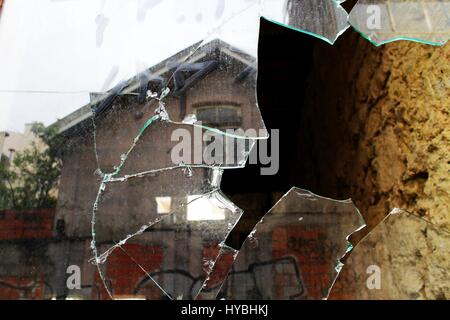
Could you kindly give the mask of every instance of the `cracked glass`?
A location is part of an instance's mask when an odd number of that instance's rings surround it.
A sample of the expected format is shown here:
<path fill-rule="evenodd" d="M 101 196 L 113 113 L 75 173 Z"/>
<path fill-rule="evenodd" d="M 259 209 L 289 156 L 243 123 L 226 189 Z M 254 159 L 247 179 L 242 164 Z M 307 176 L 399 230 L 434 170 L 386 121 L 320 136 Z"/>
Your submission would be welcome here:
<path fill-rule="evenodd" d="M 351 25 L 376 45 L 400 39 L 415 40 L 431 44 L 443 44 L 448 38 L 448 3 L 425 1 L 406 7 L 396 1 L 359 1 L 349 15 L 341 5 L 343 1 L 323 0 L 284 1 L 270 0 L 216 1 L 136 0 L 86 1 L 66 0 L 0 1 L 0 144 L 0 298 L 19 299 L 326 299 L 342 266 L 341 258 L 352 249 L 347 237 L 362 227 L 365 222 L 350 200 L 332 200 L 295 187 L 277 201 L 253 229 L 239 249 L 226 243 L 245 212 L 220 188 L 224 171 L 244 169 L 254 160 L 251 151 L 262 150 L 260 144 L 279 137 L 265 125 L 257 100 L 258 38 L 260 18 L 333 44 Z M 378 32 L 364 30 L 364 15 L 370 5 L 381 6 L 384 19 Z M 273 189 L 273 200 L 286 192 Z M 285 91 L 261 93 L 283 96 Z M 276 154 L 278 146 L 271 145 L 271 151 Z M 282 70 L 272 70 L 283 78 Z M 275 117 L 286 117 L 281 110 Z"/>
<path fill-rule="evenodd" d="M 273 0 L 267 0 L 263 2 L 262 15 L 266 18 L 277 23 L 284 25 L 295 30 L 303 32 L 319 38 L 331 44 L 349 27 L 348 21 L 348 14 L 338 1 L 328 0 L 308 0 L 300 1 L 290 0 L 286 1 L 280 6 L 281 1 Z"/>
<path fill-rule="evenodd" d="M 77 1 L 39 1 L 22 10 L 25 2 L 7 2 L 2 11 L 2 40 L 7 41 L 13 27 L 20 27 L 26 23 L 16 18 L 19 13 L 37 26 L 25 45 L 11 45 L 2 55 L 2 61 L 12 60 L 13 56 L 24 56 L 13 65 L 5 66 L 2 78 L 2 97 L 17 104 L 26 103 L 32 108 L 44 108 L 49 115 L 47 123 L 57 120 L 58 136 L 64 139 L 59 149 L 62 162 L 57 208 L 42 217 L 46 223 L 56 220 L 58 242 L 49 245 L 47 236 L 35 244 L 50 257 L 54 277 L 43 291 L 41 298 L 93 298 L 98 299 L 138 297 L 180 299 L 195 298 L 208 277 L 211 267 L 221 254 L 224 240 L 242 213 L 220 190 L 221 169 L 243 167 L 256 140 L 268 138 L 256 101 L 256 53 L 259 10 L 257 3 L 250 1 L 228 4 L 223 1 L 192 1 L 181 4 L 175 1 L 94 1 L 89 3 Z M 4 281 L 25 297 L 33 296 L 32 286 L 43 285 L 37 278 L 48 279 L 48 274 L 23 268 L 24 274 L 10 277 Z M 78 270 L 82 276 L 80 288 L 69 290 L 61 280 L 67 278 L 66 270 Z M 11 108 L 5 120 L 10 127 L 18 123 L 16 114 Z M 38 42 L 49 43 L 43 52 L 29 52 L 28 48 L 40 48 Z M 24 259 L 30 248 L 25 248 L 17 258 Z M 10 279 L 20 279 L 16 289 Z M 27 264 L 39 265 L 40 259 L 36 255 L 36 261 Z M 80 38 L 82 28 L 87 36 Z M 12 213 L 6 218 L 17 219 Z M 16 72 L 18 64 L 23 72 Z"/>
<path fill-rule="evenodd" d="M 308 191 L 293 187 L 288 193 L 284 195 L 258 223 L 243 244 L 229 273 L 221 289 L 219 296 L 226 299 L 236 300 L 243 299 L 285 300 L 296 299 L 326 299 L 328 294 L 341 267 L 340 259 L 351 249 L 351 245 L 348 241 L 348 236 L 364 226 L 364 221 L 358 210 L 350 200 L 340 201 L 320 197 Z"/>
<path fill-rule="evenodd" d="M 232 202 L 206 179 L 201 176 L 205 173 L 195 169 L 190 179 L 186 177 L 185 187 L 181 187 L 179 182 L 175 189 L 163 185 L 184 175 L 174 170 L 159 176 L 156 181 L 152 178 L 139 178 L 135 186 L 125 183 L 113 184 L 105 188 L 105 192 L 96 214 L 95 243 L 92 248 L 98 250 L 99 280 L 105 281 L 107 294 L 112 297 L 142 295 L 147 299 L 163 298 L 174 299 L 195 299 L 204 285 L 216 261 L 221 254 L 222 243 L 237 221 L 242 213 Z M 160 194 L 160 197 L 141 198 L 139 206 L 131 208 L 125 204 L 134 202 L 130 194 L 137 193 L 137 188 L 149 195 Z M 116 212 L 128 212 L 129 223 L 116 223 L 120 218 L 119 214 L 115 217 L 110 215 L 111 207 Z M 123 275 L 128 275 L 128 281 L 124 283 Z M 118 239 L 112 243 L 110 239 Z M 135 283 L 135 287 L 129 286 Z"/>
<path fill-rule="evenodd" d="M 450 1 L 422 0 L 413 1 L 403 0 L 359 0 L 349 14 L 349 22 L 354 28 L 375 45 L 379 45 L 398 40 L 409 40 L 434 45 L 442 45 L 446 43 L 450 36 Z"/>
<path fill-rule="evenodd" d="M 343 267 L 330 294 L 330 299 L 340 298 L 373 300 L 386 299 L 402 300 L 409 299 L 423 299 L 428 295 L 433 295 L 438 299 L 445 299 L 450 289 L 450 282 L 447 272 L 449 266 L 445 258 L 450 250 L 450 234 L 449 230 L 434 224 L 419 216 L 400 209 L 393 209 L 378 225 L 355 246 L 351 255 L 347 258 Z M 423 273 L 428 267 L 437 264 L 441 267 L 428 273 Z M 432 278 L 441 279 L 437 282 L 432 282 Z M 389 242 L 388 246 L 382 245 Z"/>

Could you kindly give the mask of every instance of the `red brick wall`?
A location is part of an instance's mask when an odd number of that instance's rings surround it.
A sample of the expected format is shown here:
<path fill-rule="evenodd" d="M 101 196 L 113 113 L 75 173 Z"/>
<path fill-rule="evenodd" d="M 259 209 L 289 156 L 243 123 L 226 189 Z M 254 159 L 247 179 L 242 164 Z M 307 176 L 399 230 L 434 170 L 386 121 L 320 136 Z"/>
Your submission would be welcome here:
<path fill-rule="evenodd" d="M 222 253 L 219 257 L 220 247 L 217 245 L 213 246 L 205 246 L 203 249 L 203 254 L 202 254 L 204 261 L 215 261 L 215 266 L 213 271 L 210 275 L 210 277 L 207 282 L 207 286 L 206 289 L 220 285 L 227 275 L 232 266 L 234 259 L 232 253 Z M 203 275 L 206 276 L 206 273 Z"/>
<path fill-rule="evenodd" d="M 40 239 L 51 238 L 53 235 L 53 226 L 55 214 L 55 208 L 50 209 L 43 209 L 28 211 L 16 211 L 10 210 L 0 211 L 0 240 L 13 240 L 36 239 Z"/>
<path fill-rule="evenodd" d="M 31 299 L 32 300 L 43 299 L 44 289 L 45 285 L 42 279 L 27 278 L 19 277 L 7 276 L 5 277 L 0 277 L 0 299 L 3 300 Z"/>
<path fill-rule="evenodd" d="M 277 259 L 289 256 L 295 257 L 298 264 L 304 285 L 308 288 L 308 296 L 315 297 L 323 296 L 323 292 L 320 292 L 320 288 L 325 288 L 332 282 L 330 262 L 332 259 L 331 249 L 316 239 L 327 239 L 326 231 L 318 229 L 306 230 L 302 227 L 291 226 L 293 227 L 286 227 L 276 228 L 272 234 L 272 258 Z M 290 281 L 285 277 L 277 280 L 282 290 L 285 287 L 294 286 L 295 284 L 287 283 Z"/>
<path fill-rule="evenodd" d="M 111 286 L 113 290 L 113 294 L 115 298 L 126 297 L 132 297 L 135 287 L 141 279 L 145 278 L 146 274 L 132 259 L 134 259 L 142 268 L 148 272 L 153 272 L 159 269 L 163 261 L 163 252 L 160 246 L 149 246 L 138 244 L 126 244 L 122 246 L 128 255 L 118 247 L 108 258 L 106 269 L 106 278 L 111 282 Z M 101 299 L 108 299 L 107 293 L 99 277 L 97 272 L 95 280 L 101 291 Z M 160 295 L 160 291 L 155 286 L 154 295 L 146 298 L 150 299 L 159 299 Z"/>

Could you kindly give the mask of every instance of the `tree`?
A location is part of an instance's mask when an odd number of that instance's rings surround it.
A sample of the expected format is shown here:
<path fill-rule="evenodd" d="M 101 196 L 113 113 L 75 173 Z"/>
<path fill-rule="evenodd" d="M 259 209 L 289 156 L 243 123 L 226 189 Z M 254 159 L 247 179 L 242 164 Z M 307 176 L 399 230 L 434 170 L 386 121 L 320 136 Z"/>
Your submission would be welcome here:
<path fill-rule="evenodd" d="M 46 127 L 41 123 L 35 123 L 31 130 L 40 139 L 39 143 L 33 142 L 31 147 L 21 152 L 17 152 L 11 164 L 8 164 L 5 160 L 0 161 L 0 209 L 8 209 L 21 210 L 41 208 L 50 208 L 56 206 L 56 199 L 54 192 L 58 184 L 62 164 L 59 155 L 60 148 L 62 144 L 62 139 L 57 135 L 58 131 L 57 127 L 54 125 Z"/>

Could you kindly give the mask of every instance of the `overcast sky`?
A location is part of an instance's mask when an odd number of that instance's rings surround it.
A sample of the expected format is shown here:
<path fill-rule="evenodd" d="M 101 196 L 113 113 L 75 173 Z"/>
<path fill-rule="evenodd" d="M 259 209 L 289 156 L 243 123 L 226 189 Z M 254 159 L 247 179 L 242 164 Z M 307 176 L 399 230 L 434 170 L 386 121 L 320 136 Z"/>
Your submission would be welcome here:
<path fill-rule="evenodd" d="M 111 88 L 118 82 L 169 57 L 199 40 L 219 38 L 249 53 L 256 55 L 260 10 L 258 1 L 252 0 L 63 0 L 6 0 L 0 19 L 0 130 L 22 131 L 25 123 L 39 121 L 49 124 L 79 108 L 88 102 L 89 92 L 97 92 Z M 283 0 L 268 0 L 281 13 Z"/>

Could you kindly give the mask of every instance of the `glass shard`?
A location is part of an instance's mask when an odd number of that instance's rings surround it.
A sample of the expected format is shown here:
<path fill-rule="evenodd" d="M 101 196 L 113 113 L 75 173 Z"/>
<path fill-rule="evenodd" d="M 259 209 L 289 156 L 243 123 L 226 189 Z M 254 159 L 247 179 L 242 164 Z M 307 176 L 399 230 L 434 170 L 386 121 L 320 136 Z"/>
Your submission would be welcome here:
<path fill-rule="evenodd" d="M 280 1 L 274 0 L 263 0 L 262 16 L 274 22 L 285 26 L 311 35 L 319 38 L 331 44 L 349 27 L 348 21 L 348 14 L 343 7 L 339 4 L 344 1 L 322 0 L 303 0 L 299 1 L 295 0 Z"/>
<path fill-rule="evenodd" d="M 217 131 L 212 131 L 201 126 L 165 121 L 156 118 L 145 130 L 136 142 L 130 137 L 131 125 L 126 125 L 121 128 L 112 124 L 107 126 L 96 124 L 97 128 L 105 129 L 96 131 L 96 147 L 99 166 L 102 172 L 109 173 L 115 173 L 113 178 L 118 179 L 151 171 L 167 168 L 186 167 L 209 167 L 234 168 L 244 166 L 250 151 L 256 140 L 237 135 L 230 136 Z M 110 141 L 111 133 L 119 140 Z M 123 121 L 127 117 L 116 116 Z M 130 141 L 130 145 L 125 144 Z M 109 128 L 117 128 L 112 130 Z"/>
<path fill-rule="evenodd" d="M 447 229 L 441 228 L 419 217 L 399 209 L 395 209 L 357 244 L 349 255 L 330 293 L 330 299 L 409 299 L 450 299 L 450 279 L 448 275 L 450 268 L 448 257 L 450 250 L 450 233 Z"/>
<path fill-rule="evenodd" d="M 430 0 L 411 1 L 403 0 L 359 0 L 350 12 L 349 19 L 350 24 L 367 39 L 375 45 L 380 45 L 398 40 L 409 40 L 434 45 L 442 45 L 446 43 L 450 36 L 450 2 L 446 0 L 442 1 Z"/>
<path fill-rule="evenodd" d="M 150 226 L 167 215 L 186 211 L 187 202 L 198 197 L 218 191 L 217 187 L 212 186 L 209 181 L 212 170 L 199 168 L 192 170 L 191 174 L 179 169 L 169 170 L 132 178 L 122 181 L 106 183 L 98 200 L 95 213 L 95 220 L 96 238 L 102 241 L 109 239 L 117 241 L 138 230 L 144 225 Z M 166 199 L 166 209 L 161 211 L 161 197 Z M 127 219 L 123 219 L 123 212 L 126 212 Z"/>
<path fill-rule="evenodd" d="M 353 232 L 364 225 L 364 221 L 356 208 L 350 200 L 340 201 L 320 197 L 309 192 L 298 188 L 292 188 L 259 222 L 245 241 L 238 254 L 232 269 L 223 285 L 219 296 L 228 299 L 325 299 L 338 273 L 339 260 L 349 249 L 349 244 L 346 239 Z"/>
<path fill-rule="evenodd" d="M 224 244 L 220 244 L 220 251 L 218 255 L 215 255 L 215 251 L 212 251 L 216 260 L 213 266 L 211 266 L 211 271 L 203 285 L 200 292 L 197 296 L 197 300 L 212 300 L 216 298 L 220 290 L 223 283 L 231 269 L 238 253 L 238 251 Z"/>
<path fill-rule="evenodd" d="M 347 14 L 340 5 L 341 0 L 307 0 L 297 1 L 263 0 L 230 1 L 218 0 L 178 0 L 0 1 L 0 145 L 0 195 L 8 194 L 0 200 L 0 299 L 213 299 L 220 295 L 227 298 L 314 299 L 324 298 L 339 268 L 338 260 L 346 251 L 345 236 L 363 223 L 352 203 L 321 198 L 295 187 L 267 214 L 244 244 L 240 253 L 223 243 L 243 213 L 220 190 L 223 169 L 242 168 L 257 140 L 269 138 L 256 100 L 258 29 L 261 16 L 331 43 L 348 27 Z M 447 2 L 439 2 L 439 12 L 426 0 L 423 18 L 415 10 L 402 13 L 405 20 L 416 17 L 419 24 L 410 30 L 421 32 L 424 20 L 437 37 L 428 41 L 440 41 L 448 35 L 448 19 L 444 21 L 442 12 L 448 12 Z M 32 131 L 34 121 L 53 134 L 58 143 L 33 149 L 32 160 L 38 164 L 43 177 L 36 178 L 28 165 L 16 166 L 12 159 L 44 137 Z M 284 120 L 286 106 L 297 107 L 286 98 L 273 117 Z M 32 200 L 24 206 L 16 205 L 15 190 Z M 296 90 L 303 91 L 308 84 L 295 75 Z M 27 183 L 14 185 L 7 180 L 17 174 Z M 278 187 L 270 195 L 270 203 L 287 189 Z M 262 206 L 254 197 L 254 212 L 267 212 Z M 272 95 L 285 96 L 286 90 L 275 90 L 269 86 Z M 271 71 L 278 77 L 289 78 L 281 69 Z M 404 22 L 400 16 L 396 30 L 404 32 Z M 261 163 L 272 162 L 260 152 Z M 279 141 L 275 133 L 270 141 Z M 271 46 L 281 53 L 279 46 Z"/>
<path fill-rule="evenodd" d="M 219 191 L 212 186 L 209 191 L 206 185 L 199 185 L 197 181 L 202 181 L 201 172 L 195 169 L 192 177 L 185 180 L 190 183 L 182 188 L 175 180 L 183 176 L 172 170 L 167 173 L 174 175 L 161 177 L 160 182 L 166 181 L 179 188 L 169 188 L 154 181 L 140 178 L 135 182 L 112 184 L 106 188 L 104 196 L 99 204 L 96 223 L 95 238 L 98 255 L 94 263 L 98 263 L 100 275 L 96 280 L 100 285 L 103 281 L 108 291 L 103 293 L 105 299 L 110 294 L 113 299 L 131 295 L 148 299 L 162 298 L 177 299 L 195 299 L 208 279 L 212 269 L 218 260 L 222 263 L 224 251 L 221 244 L 238 220 L 242 212 L 235 206 Z M 158 212 L 158 200 L 147 195 L 161 194 L 165 199 L 166 210 L 171 213 Z M 132 193 L 141 198 L 139 206 L 132 208 L 130 197 Z M 118 224 L 119 213 L 115 217 L 112 213 L 127 212 L 129 219 Z M 159 207 L 161 207 L 161 197 L 159 197 Z M 121 210 L 115 208 L 120 203 Z M 108 206 L 116 209 L 111 212 Z M 110 239 L 117 239 L 111 243 Z M 170 196 L 171 202 L 167 201 Z"/>

